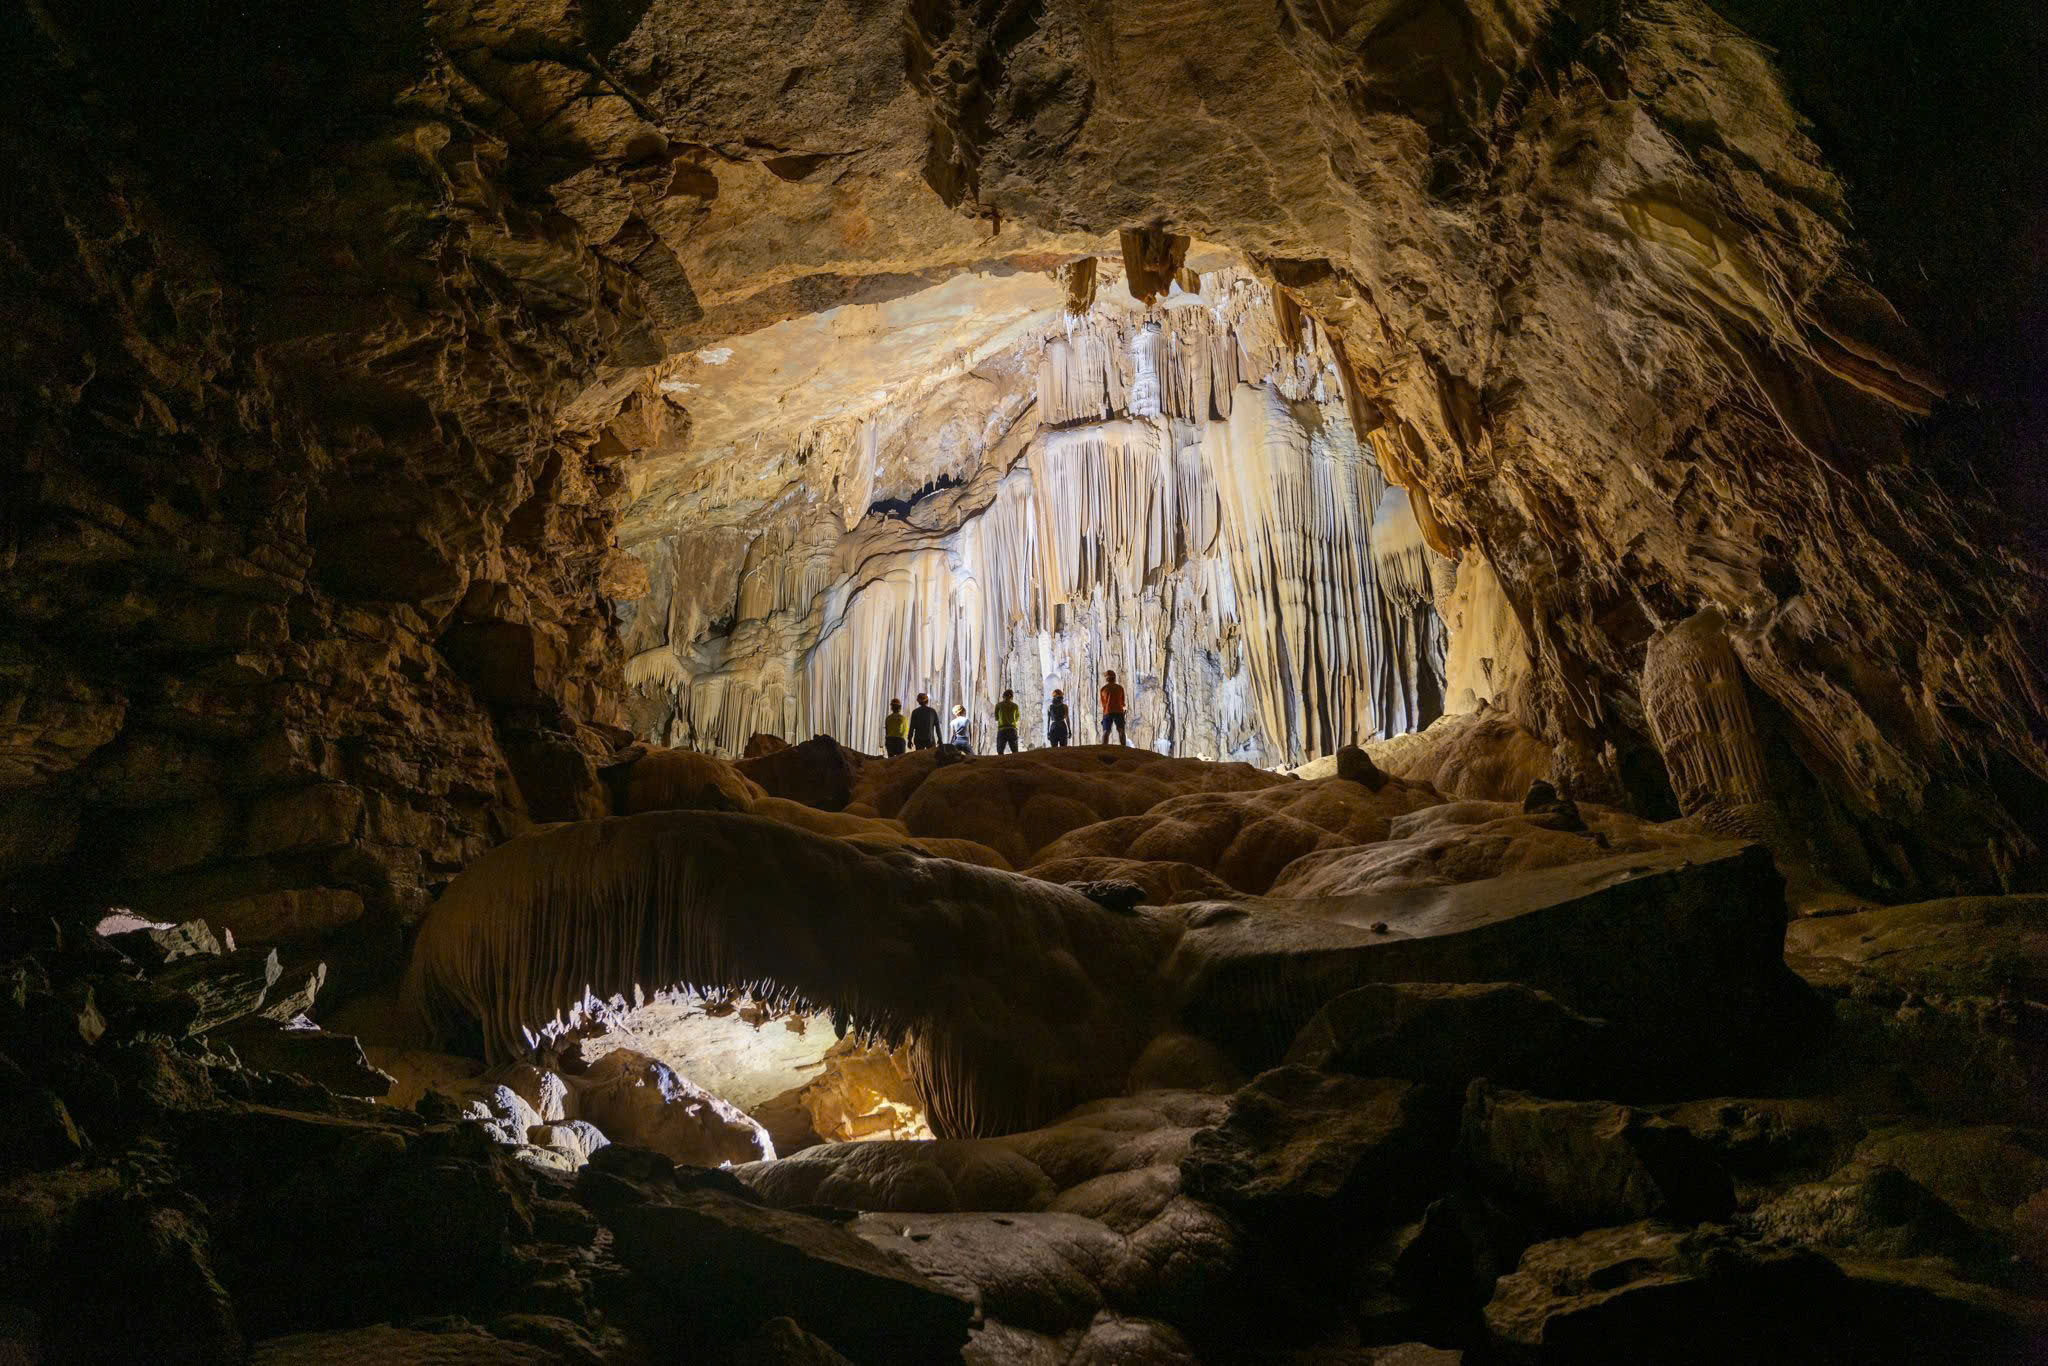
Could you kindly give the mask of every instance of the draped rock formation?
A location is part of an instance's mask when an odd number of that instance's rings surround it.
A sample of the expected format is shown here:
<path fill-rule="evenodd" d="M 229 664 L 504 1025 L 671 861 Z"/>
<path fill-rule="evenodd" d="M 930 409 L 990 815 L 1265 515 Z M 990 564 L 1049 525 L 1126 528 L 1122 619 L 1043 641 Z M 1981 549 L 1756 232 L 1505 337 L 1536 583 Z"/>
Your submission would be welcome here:
<path fill-rule="evenodd" d="M 1323 332 L 1276 288 L 1225 264 L 1167 282 L 1159 308 L 1139 308 L 1122 288 L 1101 290 L 1079 315 L 1065 309 L 1056 283 L 1040 287 L 1040 312 L 1024 338 L 948 377 L 884 391 L 831 435 L 806 422 L 787 486 L 751 517 L 728 523 L 705 497 L 748 508 L 715 465 L 684 496 L 628 515 L 628 546 L 648 560 L 655 593 L 631 609 L 629 679 L 644 695 L 636 711 L 655 738 L 734 754 L 753 732 L 828 733 L 875 752 L 888 700 L 928 692 L 943 709 L 965 700 L 987 748 L 995 697 L 1013 689 L 1035 732 L 1052 687 L 1066 689 L 1080 739 L 1095 739 L 1093 689 L 1104 669 L 1116 669 L 1130 693 L 1132 743 L 1169 752 L 1282 765 L 1427 723 L 1442 707 L 1445 636 L 1434 606 L 1431 559 L 1405 495 L 1388 485 L 1372 448 L 1355 438 L 1338 357 Z M 735 345 L 723 364 L 765 368 L 751 353 L 793 346 L 773 330 Z M 783 399 L 800 417 L 817 396 L 793 389 Z M 1089 281 L 1114 277 L 1116 265 L 1087 258 Z M 787 424 L 754 434 L 759 442 L 791 438 Z"/>

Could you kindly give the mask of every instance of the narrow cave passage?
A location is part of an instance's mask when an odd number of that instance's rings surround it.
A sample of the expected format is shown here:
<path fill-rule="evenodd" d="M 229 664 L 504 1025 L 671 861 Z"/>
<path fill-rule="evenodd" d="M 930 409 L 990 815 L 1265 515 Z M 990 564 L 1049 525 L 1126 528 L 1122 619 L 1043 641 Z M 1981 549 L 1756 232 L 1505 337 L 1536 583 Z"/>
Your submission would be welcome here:
<path fill-rule="evenodd" d="M 437 0 L 300 8 L 0 3 L 10 193 L 0 209 L 0 1362 L 987 1364 L 2028 1363 L 2048 1357 L 2048 664 L 2042 222 L 2048 10 L 1992 15 L 1944 0 L 1813 7 L 1758 0 L 1277 5 L 829 0 Z"/>

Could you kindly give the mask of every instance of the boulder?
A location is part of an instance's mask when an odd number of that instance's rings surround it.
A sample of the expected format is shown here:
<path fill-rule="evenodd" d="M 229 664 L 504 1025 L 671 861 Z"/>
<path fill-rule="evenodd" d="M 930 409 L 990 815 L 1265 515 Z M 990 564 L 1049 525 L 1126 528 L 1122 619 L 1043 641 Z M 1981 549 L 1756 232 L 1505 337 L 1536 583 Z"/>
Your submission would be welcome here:
<path fill-rule="evenodd" d="M 359 1041 L 354 1036 L 315 1029 L 291 1029 L 269 1019 L 254 1019 L 222 1032 L 217 1042 L 232 1049 L 244 1063 L 262 1070 L 296 1074 L 337 1094 L 370 1098 L 386 1096 L 395 1084 L 393 1078 L 370 1064 Z"/>
<path fill-rule="evenodd" d="M 1045 1208 L 1056 1191 L 1039 1167 L 996 1140 L 885 1141 L 823 1144 L 782 1160 L 741 1165 L 734 1172 L 770 1204 L 780 1207 L 835 1206 L 872 1211 L 931 1213 L 959 1211 L 1030 1211 Z"/>
<path fill-rule="evenodd" d="M 1358 783 L 1375 792 L 1385 785 L 1389 776 L 1381 770 L 1365 750 L 1355 745 L 1345 745 L 1336 753 L 1335 776 L 1343 780 Z"/>
<path fill-rule="evenodd" d="M 659 1199 L 621 1200 L 597 1207 L 619 1260 L 657 1286 L 689 1330 L 732 1340 L 752 1333 L 774 1318 L 790 1317 L 857 1360 L 934 1364 L 957 1361 L 973 1315 L 973 1303 L 837 1224 L 808 1216 L 769 1209 L 715 1189 L 664 1190 Z"/>
<path fill-rule="evenodd" d="M 1898 1168 L 1881 1164 L 1851 1163 L 1822 1181 L 1797 1185 L 1777 1195 L 1741 1218 L 1742 1226 L 1766 1238 L 1889 1258 L 1936 1256 L 1970 1258 L 1984 1252 L 1983 1240 L 1956 1212 Z"/>
<path fill-rule="evenodd" d="M 1375 983 L 1344 994 L 1326 1004 L 1295 1039 L 1285 1061 L 1295 1065 L 1370 1077 L 1397 1077 L 1462 1089 L 1476 1077 L 1552 1095 L 1579 1095 L 1607 1080 L 1608 1030 L 1604 1023 L 1574 1013 L 1545 993 L 1514 983 Z"/>
<path fill-rule="evenodd" d="M 1706 1143 L 1737 1181 L 1764 1181 L 1817 1177 L 1834 1169 L 1864 1135 L 1864 1125 L 1847 1105 L 1828 1099 L 1720 1098 L 1690 1102 L 1658 1110 L 1659 1115 L 1683 1126 Z"/>
<path fill-rule="evenodd" d="M 772 1159 L 776 1153 L 766 1130 L 744 1112 L 688 1081 L 664 1063 L 633 1050 L 619 1049 L 605 1055 L 573 1082 L 575 1113 L 601 1130 L 610 1141 L 654 1149 L 680 1163 L 707 1166 Z M 517 1130 L 522 1140 L 530 1124 Z"/>
<path fill-rule="evenodd" d="M 1642 1051 L 1691 1083 L 1746 1069 L 1767 1050 L 1779 1052 L 1805 998 L 1784 965 L 1782 884 L 1764 847 L 1693 838 L 1686 845 L 1468 883 L 1377 895 L 1263 903 L 1256 912 L 1215 902 L 1177 910 L 1187 927 L 1165 969 L 1185 1028 L 1218 1042 L 1249 1070 L 1276 1062 L 1319 1008 L 1345 992 L 1371 982 L 1522 983 L 1640 1039 Z"/>
<path fill-rule="evenodd" d="M 386 1324 L 337 1331 L 301 1333 L 269 1339 L 252 1345 L 250 1366 L 355 1366 L 373 1361 L 384 1366 L 550 1366 L 563 1358 L 541 1347 L 502 1339 L 469 1327 L 436 1333 Z"/>
<path fill-rule="evenodd" d="M 527 1132 L 527 1141 L 532 1145 L 558 1152 L 569 1158 L 573 1166 L 585 1165 L 593 1153 L 607 1146 L 609 1141 L 603 1133 L 590 1123 L 580 1120 L 565 1120 L 532 1126 Z"/>
<path fill-rule="evenodd" d="M 823 1340 L 807 1332 L 792 1318 L 771 1319 L 739 1346 L 729 1358 L 730 1366 L 855 1366 L 852 1362 Z"/>
<path fill-rule="evenodd" d="M 1599 1101 L 1552 1101 L 1499 1089 L 1481 1081 L 1469 1087 L 1461 1126 L 1463 1154 L 1498 1188 L 1530 1201 L 1567 1226 L 1584 1228 L 1656 1217 L 1684 1223 L 1727 1219 L 1736 1206 L 1731 1179 L 1706 1144 L 1678 1124 L 1632 1108 Z"/>
<path fill-rule="evenodd" d="M 1098 1223 L 1075 1215 L 1048 1213 L 958 1213 L 905 1218 L 868 1216 L 854 1222 L 852 1229 L 871 1244 L 907 1262 L 931 1280 L 969 1298 L 981 1313 L 1013 1327 L 1051 1335 L 1085 1327 L 1106 1304 L 1102 1288 L 1123 1253 L 1123 1240 Z"/>
<path fill-rule="evenodd" d="M 1330 1233 L 1373 1222 L 1390 1222 L 1414 1215 L 1448 1181 L 1452 1168 L 1457 1102 L 1455 1093 L 1395 1079 L 1364 1079 L 1286 1066 L 1260 1075 L 1232 1097 L 1227 1117 L 1216 1128 L 1197 1133 L 1180 1168 L 1185 1191 L 1256 1224 L 1304 1236 L 1318 1229 Z"/>
<path fill-rule="evenodd" d="M 822 810 L 835 812 L 843 810 L 853 798 L 856 778 L 866 757 L 837 743 L 831 736 L 820 735 L 797 745 L 757 751 L 754 741 L 749 742 L 746 757 L 734 763 L 735 770 L 770 796 L 782 798 Z"/>
<path fill-rule="evenodd" d="M 2012 1298 L 1960 1283 L 1923 1263 L 1842 1263 L 1809 1249 L 1756 1243 L 1722 1228 L 1684 1230 L 1653 1222 L 1639 1222 L 1536 1245 L 1526 1252 L 1514 1274 L 1502 1277 L 1483 1317 L 1501 1361 L 1562 1366 L 1596 1366 L 1635 1361 L 1714 1366 L 1737 1362 L 1850 1362 L 1897 1366 L 1934 1361 L 2020 1362 L 2040 1342 L 2038 1316 Z"/>

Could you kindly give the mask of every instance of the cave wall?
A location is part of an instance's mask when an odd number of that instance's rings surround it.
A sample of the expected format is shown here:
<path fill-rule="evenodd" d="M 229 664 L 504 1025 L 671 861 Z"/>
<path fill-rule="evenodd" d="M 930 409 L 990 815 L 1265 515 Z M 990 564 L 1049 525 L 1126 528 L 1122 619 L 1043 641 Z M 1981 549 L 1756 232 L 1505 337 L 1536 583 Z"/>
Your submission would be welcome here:
<path fill-rule="evenodd" d="M 527 822 L 596 812 L 595 764 L 623 737 L 616 635 L 595 587 L 611 549 L 617 465 L 545 417 L 606 357 L 650 349 L 605 262 L 548 237 L 516 195 L 488 183 L 505 147 L 411 83 L 427 68 L 425 31 L 386 12 L 300 21 L 215 8 L 138 18 L 61 5 L 7 15 L 8 71 L 36 126 L 10 119 L 0 136 L 18 176 L 0 216 L 0 299 L 9 320 L 0 505 L 0 878 L 15 905 L 112 900 L 157 917 L 193 915 L 265 941 L 340 931 L 383 945 L 459 868 Z"/>

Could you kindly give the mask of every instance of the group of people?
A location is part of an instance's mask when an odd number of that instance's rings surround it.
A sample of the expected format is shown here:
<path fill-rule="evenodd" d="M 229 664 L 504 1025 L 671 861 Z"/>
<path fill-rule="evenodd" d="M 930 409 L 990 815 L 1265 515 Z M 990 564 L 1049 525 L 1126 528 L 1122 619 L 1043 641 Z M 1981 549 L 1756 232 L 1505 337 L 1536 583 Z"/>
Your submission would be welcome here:
<path fill-rule="evenodd" d="M 941 717 L 926 693 L 918 693 L 914 710 L 905 715 L 900 698 L 891 700 L 884 724 L 886 753 L 893 758 L 909 749 L 930 749 L 941 743 Z M 1102 742 L 1106 744 L 1113 729 L 1118 743 L 1126 745 L 1126 694 L 1114 671 L 1106 671 L 1099 695 Z M 1021 712 L 1012 690 L 1005 689 L 994 708 L 997 753 L 1017 752 Z M 1049 747 L 1067 747 L 1072 731 L 1072 717 L 1062 689 L 1054 688 L 1046 708 L 1046 737 Z M 944 726 L 944 743 L 972 751 L 972 722 L 965 704 L 955 704 Z"/>

